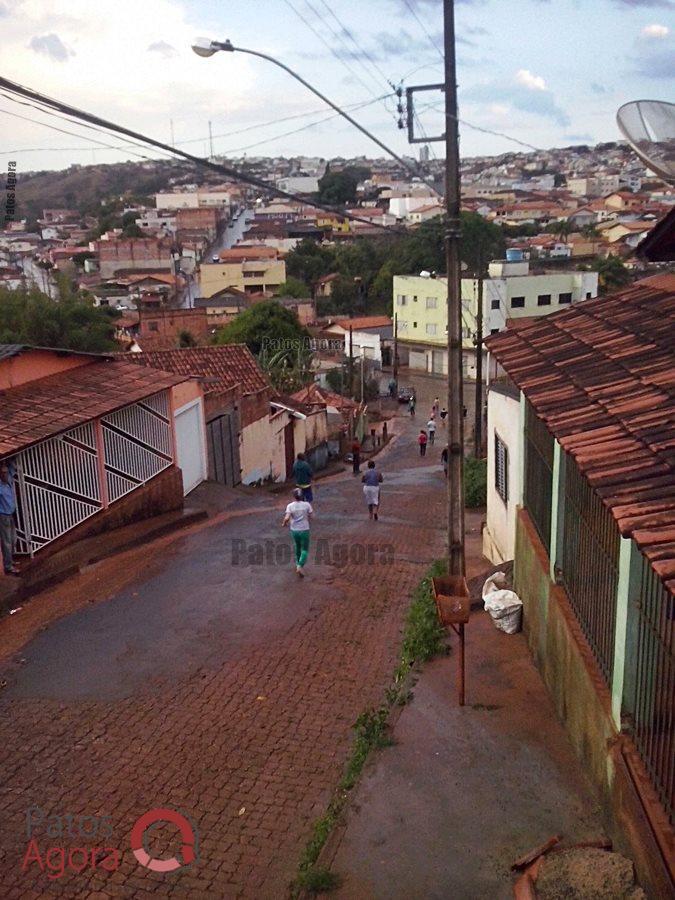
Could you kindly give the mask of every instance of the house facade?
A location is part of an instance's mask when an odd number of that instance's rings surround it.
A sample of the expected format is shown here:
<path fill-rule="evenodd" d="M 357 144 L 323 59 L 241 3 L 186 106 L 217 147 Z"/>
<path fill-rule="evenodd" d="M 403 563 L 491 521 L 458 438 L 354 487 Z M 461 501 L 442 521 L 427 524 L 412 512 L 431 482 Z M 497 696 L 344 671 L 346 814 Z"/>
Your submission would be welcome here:
<path fill-rule="evenodd" d="M 208 298 L 222 290 L 235 288 L 246 293 L 275 292 L 286 280 L 286 266 L 277 249 L 269 247 L 238 247 L 220 252 L 220 262 L 202 262 L 200 269 L 200 289 L 202 298 Z"/>
<path fill-rule="evenodd" d="M 202 388 L 183 377 L 160 372 L 140 373 L 136 366 L 107 356 L 29 347 L 21 345 L 1 345 L 0 350 L 0 402 L 3 410 L 0 426 L 0 458 L 15 462 L 19 552 L 31 556 L 48 554 L 68 541 L 171 509 L 181 508 L 185 485 L 179 465 L 189 466 L 194 438 L 190 433 L 183 442 L 177 436 L 183 408 L 201 403 Z"/>
<path fill-rule="evenodd" d="M 488 268 L 489 277 L 483 280 L 483 335 L 497 333 L 505 328 L 508 320 L 546 315 L 569 304 L 598 297 L 598 273 L 577 271 L 530 273 L 528 260 L 493 261 Z M 402 362 L 408 361 L 410 368 L 438 374 L 447 374 L 447 280 L 443 277 L 399 275 L 393 279 L 393 312 L 397 319 L 399 353 Z M 478 279 L 461 278 L 463 368 L 465 379 L 475 379 L 476 350 L 475 341 L 479 289 Z"/>
<path fill-rule="evenodd" d="M 488 348 L 507 373 L 512 385 L 491 403 L 488 510 L 485 549 L 496 562 L 508 557 L 513 547 L 515 588 L 524 603 L 524 628 L 532 652 L 580 759 L 599 791 L 617 843 L 631 852 L 643 885 L 655 896 L 670 896 L 675 882 L 675 783 L 672 763 L 675 758 L 675 631 L 675 461 L 675 357 L 671 338 L 675 321 L 675 276 L 663 275 L 638 282 L 626 291 L 487 338 Z"/>

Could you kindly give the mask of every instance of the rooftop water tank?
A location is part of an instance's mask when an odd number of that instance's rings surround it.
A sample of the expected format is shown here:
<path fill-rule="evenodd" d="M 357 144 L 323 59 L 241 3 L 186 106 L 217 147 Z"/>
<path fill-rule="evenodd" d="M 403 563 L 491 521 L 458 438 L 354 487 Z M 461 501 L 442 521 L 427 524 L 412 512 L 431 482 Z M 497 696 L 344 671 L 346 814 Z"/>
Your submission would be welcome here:
<path fill-rule="evenodd" d="M 523 251 L 520 249 L 513 248 L 506 250 L 506 262 L 517 262 L 522 261 L 523 257 Z"/>

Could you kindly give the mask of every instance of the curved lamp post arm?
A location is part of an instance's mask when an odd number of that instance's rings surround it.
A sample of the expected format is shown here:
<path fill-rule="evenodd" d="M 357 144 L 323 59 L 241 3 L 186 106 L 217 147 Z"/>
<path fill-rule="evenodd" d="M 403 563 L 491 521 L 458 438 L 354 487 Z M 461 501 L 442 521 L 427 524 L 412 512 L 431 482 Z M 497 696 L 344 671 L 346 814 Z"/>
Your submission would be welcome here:
<path fill-rule="evenodd" d="M 374 135 L 331 100 L 308 82 L 301 76 L 287 65 L 275 58 L 262 52 L 233 45 L 229 39 L 223 42 L 217 41 L 205 42 L 201 45 L 193 45 L 193 49 L 200 55 L 207 56 L 219 51 L 245 53 L 265 60 L 272 63 L 285 71 L 336 112 L 398 162 L 408 171 L 413 171 L 408 163 Z M 421 177 L 418 173 L 414 172 L 417 177 Z"/>

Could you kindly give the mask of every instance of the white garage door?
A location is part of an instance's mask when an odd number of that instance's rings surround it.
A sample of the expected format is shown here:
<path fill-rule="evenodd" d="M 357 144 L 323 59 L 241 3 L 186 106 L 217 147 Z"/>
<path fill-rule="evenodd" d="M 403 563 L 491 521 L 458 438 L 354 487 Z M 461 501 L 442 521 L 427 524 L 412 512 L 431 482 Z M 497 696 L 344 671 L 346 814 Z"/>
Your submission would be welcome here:
<path fill-rule="evenodd" d="M 416 369 L 424 371 L 427 371 L 427 355 L 425 351 L 415 351 L 411 350 L 409 356 L 409 367 L 412 369 Z"/>
<path fill-rule="evenodd" d="M 175 411 L 174 419 L 175 423 L 177 462 L 182 471 L 184 494 L 187 494 L 206 478 L 206 457 L 205 453 L 203 417 L 201 400 L 196 400 Z"/>

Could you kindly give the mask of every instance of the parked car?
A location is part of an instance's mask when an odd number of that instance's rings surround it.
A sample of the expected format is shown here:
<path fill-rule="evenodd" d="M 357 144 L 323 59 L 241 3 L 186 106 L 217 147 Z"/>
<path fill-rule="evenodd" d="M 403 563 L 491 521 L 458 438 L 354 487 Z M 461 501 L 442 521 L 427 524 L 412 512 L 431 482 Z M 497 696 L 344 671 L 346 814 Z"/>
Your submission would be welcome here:
<path fill-rule="evenodd" d="M 399 389 L 398 395 L 398 399 L 399 403 L 408 403 L 414 394 L 414 389 L 411 387 L 403 387 Z"/>

